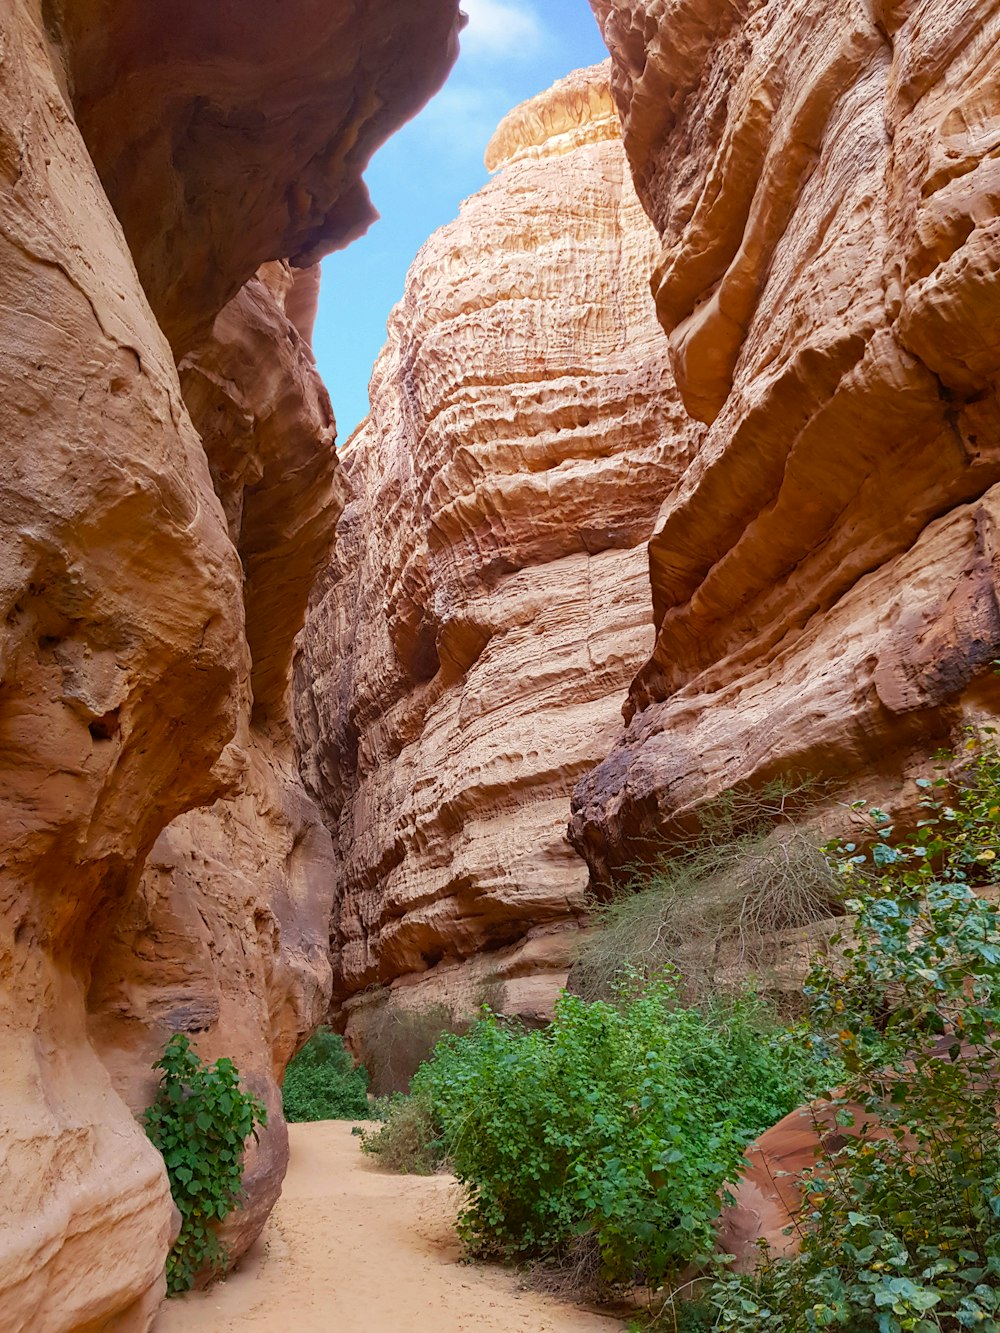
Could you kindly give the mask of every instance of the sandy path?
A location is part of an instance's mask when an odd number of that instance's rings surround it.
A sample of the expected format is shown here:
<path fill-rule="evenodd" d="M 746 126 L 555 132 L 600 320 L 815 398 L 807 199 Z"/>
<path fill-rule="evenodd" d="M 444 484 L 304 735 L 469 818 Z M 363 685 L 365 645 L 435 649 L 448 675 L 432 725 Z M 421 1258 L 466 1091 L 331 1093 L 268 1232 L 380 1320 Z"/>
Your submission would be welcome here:
<path fill-rule="evenodd" d="M 458 1189 L 450 1177 L 405 1177 L 382 1172 L 363 1156 L 347 1122 L 290 1125 L 291 1161 L 280 1200 L 262 1236 L 235 1273 L 211 1290 L 166 1303 L 153 1333 L 232 1333 L 258 1330 L 279 1333 L 497 1333 L 618 1333 L 621 1322 L 578 1310 L 532 1292 L 519 1292 L 516 1276 L 488 1265 L 461 1265 L 452 1223 L 458 1209 Z"/>

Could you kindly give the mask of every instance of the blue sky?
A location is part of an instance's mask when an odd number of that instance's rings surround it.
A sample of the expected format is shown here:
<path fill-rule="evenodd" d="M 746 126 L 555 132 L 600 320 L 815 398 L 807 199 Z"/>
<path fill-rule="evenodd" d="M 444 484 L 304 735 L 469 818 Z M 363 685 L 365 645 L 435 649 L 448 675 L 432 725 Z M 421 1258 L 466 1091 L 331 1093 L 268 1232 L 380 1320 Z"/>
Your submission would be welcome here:
<path fill-rule="evenodd" d="M 368 410 L 367 387 L 373 363 L 384 342 L 387 314 L 402 294 L 406 272 L 421 245 L 435 229 L 457 217 L 459 203 L 486 183 L 483 151 L 505 112 L 574 69 L 601 61 L 607 54 L 587 0 L 461 0 L 470 21 L 462 35 L 462 53 L 444 89 L 375 155 L 366 176 L 373 202 L 382 215 L 364 238 L 325 260 L 314 346 L 318 365 L 331 394 L 341 445 Z"/>

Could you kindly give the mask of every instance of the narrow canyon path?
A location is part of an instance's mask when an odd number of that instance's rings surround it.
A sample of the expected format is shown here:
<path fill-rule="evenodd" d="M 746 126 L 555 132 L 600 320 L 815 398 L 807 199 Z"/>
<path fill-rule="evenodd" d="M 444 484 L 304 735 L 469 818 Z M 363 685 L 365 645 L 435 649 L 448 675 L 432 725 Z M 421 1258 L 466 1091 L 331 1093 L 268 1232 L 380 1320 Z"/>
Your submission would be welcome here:
<path fill-rule="evenodd" d="M 449 1176 L 413 1177 L 384 1173 L 363 1155 L 347 1121 L 290 1125 L 291 1160 L 282 1195 L 263 1234 L 235 1273 L 211 1290 L 166 1303 L 154 1326 L 154 1333 L 264 1333 L 489 1333 L 617 1333 L 625 1326 L 617 1320 L 580 1310 L 534 1292 L 519 1290 L 516 1275 L 491 1266 L 462 1264 L 453 1226 L 459 1203 L 458 1187 Z"/>

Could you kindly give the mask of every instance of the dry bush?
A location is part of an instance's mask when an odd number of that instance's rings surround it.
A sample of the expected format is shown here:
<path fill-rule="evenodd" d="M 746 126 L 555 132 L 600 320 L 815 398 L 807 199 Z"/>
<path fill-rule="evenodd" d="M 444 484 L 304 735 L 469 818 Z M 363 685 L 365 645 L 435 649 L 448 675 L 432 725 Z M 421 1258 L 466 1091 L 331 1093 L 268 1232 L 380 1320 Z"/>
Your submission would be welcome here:
<path fill-rule="evenodd" d="M 394 1173 L 426 1175 L 431 1174 L 442 1165 L 443 1153 L 439 1130 L 434 1119 L 430 1102 L 425 1096 L 398 1097 L 391 1105 L 390 1113 L 382 1124 L 375 1130 L 363 1130 L 360 1135 L 362 1151 L 375 1156 L 382 1167 Z"/>
<path fill-rule="evenodd" d="M 450 1006 L 438 1003 L 419 1008 L 404 1008 L 392 1002 L 390 992 L 384 991 L 377 994 L 366 1009 L 365 1020 L 359 1038 L 361 1061 L 369 1071 L 372 1090 L 378 1096 L 408 1092 L 411 1080 L 418 1067 L 429 1057 L 443 1032 L 461 1033 L 467 1030 L 468 1024 L 457 1020 Z"/>
<path fill-rule="evenodd" d="M 439 1002 L 417 1007 L 405 1007 L 393 1001 L 392 992 L 386 988 L 379 988 L 368 993 L 358 1039 L 362 1063 L 369 1072 L 372 1091 L 378 1096 L 408 1092 L 412 1078 L 419 1066 L 430 1057 L 439 1039 L 446 1033 L 461 1035 L 467 1032 L 484 1005 L 496 1012 L 503 1010 L 504 986 L 496 977 L 486 977 L 467 1013 L 457 1013 L 451 1005 Z"/>
<path fill-rule="evenodd" d="M 571 976 L 572 988 L 587 999 L 613 998 L 626 971 L 650 978 L 671 967 L 680 973 L 685 999 L 698 1001 L 757 976 L 762 982 L 775 953 L 774 941 L 782 932 L 809 925 L 844 912 L 839 884 L 823 853 L 819 833 L 791 819 L 817 792 L 816 783 L 802 782 L 792 786 L 774 784 L 757 793 L 728 792 L 705 812 L 699 832 L 690 845 L 650 866 L 636 868 L 622 890 L 611 901 L 594 904 L 591 920 L 596 930 L 583 945 Z"/>
<path fill-rule="evenodd" d="M 565 1255 L 558 1260 L 535 1261 L 527 1265 L 523 1275 L 526 1288 L 543 1292 L 560 1300 L 577 1304 L 607 1305 L 609 1294 L 607 1283 L 602 1279 L 600 1251 L 596 1236 L 591 1232 L 575 1238 L 567 1247 Z"/>

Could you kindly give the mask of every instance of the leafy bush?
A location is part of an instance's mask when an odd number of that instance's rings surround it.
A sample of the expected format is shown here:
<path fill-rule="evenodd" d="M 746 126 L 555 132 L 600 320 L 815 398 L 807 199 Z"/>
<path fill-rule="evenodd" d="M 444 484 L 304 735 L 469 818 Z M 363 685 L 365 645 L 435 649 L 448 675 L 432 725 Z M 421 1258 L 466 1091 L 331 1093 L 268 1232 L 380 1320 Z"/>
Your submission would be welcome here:
<path fill-rule="evenodd" d="M 226 1255 L 215 1228 L 237 1205 L 241 1196 L 244 1144 L 257 1127 L 267 1125 L 266 1109 L 256 1097 L 240 1088 L 238 1071 L 230 1059 L 222 1058 L 210 1067 L 201 1060 L 184 1034 L 174 1033 L 167 1042 L 162 1058 L 152 1067 L 163 1071 L 155 1102 L 144 1112 L 143 1121 L 148 1137 L 164 1157 L 173 1197 L 182 1218 L 181 1229 L 167 1259 L 167 1290 L 171 1296 L 189 1290 L 202 1269 L 221 1270 Z"/>
<path fill-rule="evenodd" d="M 355 1066 L 340 1036 L 325 1028 L 320 1028 L 288 1065 L 282 1089 L 285 1117 L 290 1123 L 340 1119 L 362 1119 L 369 1115 L 369 1106 L 367 1094 L 368 1076 L 364 1068 Z"/>
<path fill-rule="evenodd" d="M 549 1029 L 527 1032 L 488 1013 L 466 1036 L 445 1036 L 412 1081 L 413 1094 L 426 1102 L 450 1165 L 468 1193 L 458 1227 L 471 1252 L 485 1256 L 559 1259 L 584 1235 L 594 1239 L 605 1283 L 662 1282 L 710 1252 L 720 1186 L 733 1172 L 748 1141 L 826 1079 L 804 1042 L 775 1033 L 762 1006 L 751 997 L 703 1012 L 679 1007 L 673 980 L 661 980 L 626 993 L 614 1004 L 562 994 Z"/>
<path fill-rule="evenodd" d="M 611 999 L 622 974 L 631 970 L 651 978 L 665 966 L 678 968 L 686 996 L 697 1001 L 726 989 L 721 972 L 735 973 L 741 986 L 751 974 L 764 974 L 774 949 L 774 939 L 780 932 L 843 914 L 842 887 L 824 855 L 820 839 L 792 818 L 819 790 L 814 780 L 791 784 L 777 780 L 759 791 L 725 792 L 702 813 L 700 830 L 683 846 L 654 864 L 638 867 L 612 900 L 594 904 L 590 919 L 596 929 L 586 937 L 571 977 L 572 989 L 590 999 Z"/>
<path fill-rule="evenodd" d="M 807 1176 L 800 1254 L 788 1261 L 765 1261 L 753 1278 L 720 1278 L 711 1295 L 720 1329 L 745 1333 L 765 1327 L 779 1333 L 837 1327 L 861 1333 L 973 1329 L 1000 1331 L 1000 1130 L 997 1113 L 997 1073 L 1000 1056 L 1000 912 L 975 889 L 995 882 L 1000 811 L 1000 757 L 992 743 L 981 749 L 974 744 L 949 802 L 946 778 L 920 780 L 922 817 L 913 836 L 897 837 L 885 812 L 872 809 L 865 845 L 835 844 L 830 848 L 844 878 L 859 896 L 847 904 L 858 915 L 852 941 L 839 962 L 816 971 L 809 984 L 817 1022 L 833 1028 L 849 1076 L 830 1110 L 847 1133 L 827 1141 L 815 1171 Z"/>

